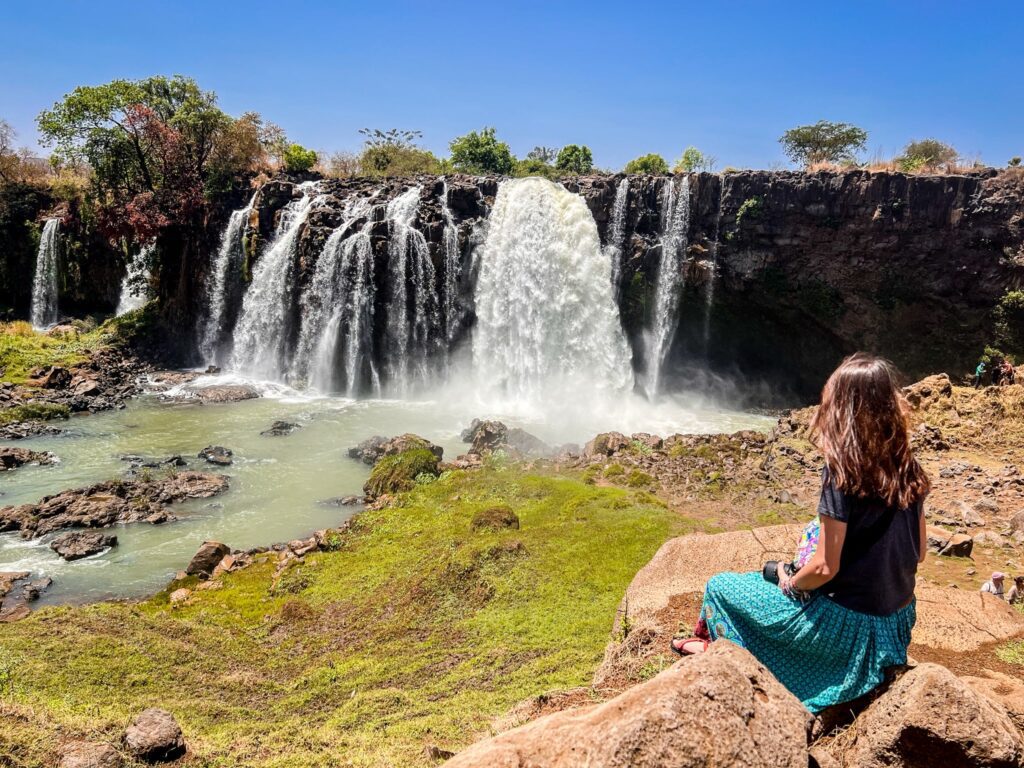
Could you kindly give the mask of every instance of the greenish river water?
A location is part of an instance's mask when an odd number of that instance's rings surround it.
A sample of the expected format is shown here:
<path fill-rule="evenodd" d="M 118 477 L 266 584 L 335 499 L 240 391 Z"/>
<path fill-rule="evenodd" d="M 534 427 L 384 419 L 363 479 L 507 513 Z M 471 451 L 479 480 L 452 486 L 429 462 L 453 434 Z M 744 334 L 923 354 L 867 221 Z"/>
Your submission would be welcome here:
<path fill-rule="evenodd" d="M 461 397 L 403 401 L 309 398 L 286 392 L 282 395 L 228 404 L 167 403 L 150 394 L 135 399 L 123 410 L 73 418 L 66 424 L 67 434 L 20 441 L 19 445 L 53 452 L 61 459 L 55 466 L 27 467 L 0 475 L 0 505 L 28 503 L 55 492 L 121 476 L 130 466 L 120 457 L 133 454 L 157 459 L 180 453 L 192 468 L 229 475 L 230 491 L 218 497 L 173 506 L 178 521 L 156 526 L 139 523 L 114 528 L 120 545 L 98 555 L 67 564 L 48 548 L 53 536 L 27 541 L 14 534 L 0 534 L 0 570 L 25 570 L 54 579 L 42 602 L 74 602 L 143 595 L 158 590 L 185 565 L 203 540 L 215 539 L 241 549 L 307 536 L 315 529 L 337 525 L 360 508 L 324 504 L 325 500 L 360 492 L 370 468 L 348 457 L 347 449 L 369 436 L 417 433 L 444 447 L 446 459 L 465 451 L 458 435 L 473 417 L 502 417 L 511 425 L 521 426 L 553 444 L 584 441 L 600 430 L 647 431 L 665 435 L 675 432 L 715 432 L 768 428 L 771 419 L 679 400 L 667 400 L 656 408 L 626 402 L 571 425 L 542 414 L 508 415 L 469 404 Z M 195 457 L 199 450 L 210 444 L 226 446 L 234 452 L 234 464 L 219 469 Z M 259 434 L 278 418 L 299 423 L 302 428 L 287 436 L 267 437 Z"/>

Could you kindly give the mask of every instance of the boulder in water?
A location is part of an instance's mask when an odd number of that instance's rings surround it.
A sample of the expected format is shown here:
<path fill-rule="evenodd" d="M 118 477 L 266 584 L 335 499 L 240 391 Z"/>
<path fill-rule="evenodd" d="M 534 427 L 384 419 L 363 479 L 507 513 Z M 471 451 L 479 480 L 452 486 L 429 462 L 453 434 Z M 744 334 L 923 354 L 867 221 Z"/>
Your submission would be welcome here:
<path fill-rule="evenodd" d="M 429 450 L 439 461 L 443 456 L 443 448 L 418 435 L 408 433 L 392 438 L 387 438 L 380 436 L 374 436 L 363 441 L 356 446 L 348 450 L 348 456 L 358 459 L 367 464 L 373 465 L 380 459 L 387 456 L 392 456 L 407 451 L 419 449 Z"/>
<path fill-rule="evenodd" d="M 232 464 L 232 460 L 233 452 L 229 449 L 222 446 L 214 446 L 210 445 L 203 449 L 199 452 L 198 457 L 203 459 L 211 464 L 222 466 L 226 466 Z"/>
<path fill-rule="evenodd" d="M 124 741 L 128 752 L 135 758 L 145 762 L 165 762 L 177 759 L 185 754 L 186 746 L 182 731 L 173 715 L 165 710 L 151 707 L 139 714 L 125 732 Z"/>
<path fill-rule="evenodd" d="M 237 402 L 259 398 L 261 393 L 253 387 L 248 385 L 238 384 L 233 385 L 223 384 L 195 389 L 195 397 L 203 403 L 222 403 Z"/>
<path fill-rule="evenodd" d="M 271 426 L 266 430 L 259 433 L 264 436 L 286 436 L 301 428 L 299 424 L 282 420 L 278 420 L 273 422 Z"/>
<path fill-rule="evenodd" d="M 54 454 L 47 452 L 39 452 L 24 448 L 0 446 L 0 472 L 13 470 L 26 464 L 49 465 L 56 461 Z"/>
<path fill-rule="evenodd" d="M 87 557 L 117 545 L 117 537 L 99 532 L 91 531 L 73 531 L 58 536 L 50 544 L 50 548 L 66 561 L 71 561 Z"/>

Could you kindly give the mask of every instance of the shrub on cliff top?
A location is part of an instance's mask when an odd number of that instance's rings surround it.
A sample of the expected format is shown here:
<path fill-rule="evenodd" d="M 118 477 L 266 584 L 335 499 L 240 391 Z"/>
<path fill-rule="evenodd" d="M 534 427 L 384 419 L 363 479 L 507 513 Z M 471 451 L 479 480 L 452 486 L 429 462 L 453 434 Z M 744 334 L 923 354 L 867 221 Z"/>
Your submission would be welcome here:
<path fill-rule="evenodd" d="M 292 143 L 284 150 L 284 166 L 287 172 L 298 173 L 309 171 L 317 163 L 317 153 L 311 149 L 307 149 L 296 143 Z"/>
<path fill-rule="evenodd" d="M 673 173 L 687 173 L 703 171 L 712 171 L 716 163 L 716 158 L 705 154 L 695 147 L 689 145 L 678 160 L 673 168 Z"/>
<path fill-rule="evenodd" d="M 507 143 L 498 141 L 494 127 L 485 127 L 479 132 L 473 131 L 450 142 L 451 162 L 455 169 L 467 173 L 491 173 L 504 175 L 513 173 L 515 161 Z"/>
<path fill-rule="evenodd" d="M 518 178 L 536 176 L 554 180 L 560 176 L 559 171 L 553 166 L 538 159 L 527 158 L 522 160 L 517 161 L 513 171 L 513 175 Z"/>
<path fill-rule="evenodd" d="M 853 161 L 857 153 L 864 149 L 868 135 L 863 129 L 848 123 L 839 123 L 822 120 L 815 124 L 802 126 L 787 130 L 779 140 L 785 154 L 794 162 L 807 166 L 817 163 L 837 163 Z"/>
<path fill-rule="evenodd" d="M 905 146 L 902 156 L 897 157 L 897 164 L 901 171 L 911 173 L 923 170 L 933 171 L 946 169 L 958 159 L 958 151 L 951 146 L 933 138 L 912 141 Z"/>
<path fill-rule="evenodd" d="M 365 493 L 371 498 L 410 490 L 417 485 L 417 477 L 424 474 L 436 477 L 439 473 L 438 465 L 439 460 L 428 448 L 417 448 L 382 458 L 375 465 L 364 487 Z"/>
<path fill-rule="evenodd" d="M 559 151 L 555 165 L 558 170 L 564 173 L 575 174 L 583 174 L 590 173 L 593 168 L 593 160 L 591 150 L 585 145 L 570 144 L 565 146 Z"/>
<path fill-rule="evenodd" d="M 629 174 L 667 174 L 669 171 L 668 162 L 660 155 L 655 153 L 652 153 L 636 158 L 627 163 L 624 169 L 624 173 Z"/>

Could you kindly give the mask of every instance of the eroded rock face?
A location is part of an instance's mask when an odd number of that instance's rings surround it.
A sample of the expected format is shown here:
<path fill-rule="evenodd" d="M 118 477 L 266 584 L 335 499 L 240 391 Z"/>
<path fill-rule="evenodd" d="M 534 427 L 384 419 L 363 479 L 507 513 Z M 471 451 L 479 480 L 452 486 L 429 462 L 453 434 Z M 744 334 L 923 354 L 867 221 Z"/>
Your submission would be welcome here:
<path fill-rule="evenodd" d="M 189 471 L 185 471 L 150 479 L 134 479 L 109 481 L 44 497 L 39 503 L 0 508 L 0 531 L 21 531 L 23 538 L 33 538 L 65 528 L 103 528 L 119 523 L 140 522 L 160 523 L 174 519 L 166 505 L 192 498 L 207 498 L 228 490 L 228 479 L 221 475 Z"/>
<path fill-rule="evenodd" d="M 139 714 L 125 732 L 125 746 L 133 757 L 146 762 L 164 762 L 174 760 L 185 754 L 186 746 L 182 730 L 172 714 L 163 709 L 151 708 Z"/>
<path fill-rule="evenodd" d="M 71 561 L 87 557 L 117 545 L 117 537 L 97 532 L 76 531 L 63 534 L 54 539 L 50 544 L 50 548 L 65 560 Z"/>
<path fill-rule="evenodd" d="M 844 760 L 846 766 L 861 768 L 879 768 L 897 766 L 908 768 L 930 768 L 943 765 L 947 768 L 1016 768 L 1024 755 L 1024 743 L 1005 710 L 974 690 L 944 667 L 933 664 L 922 664 L 904 675 L 859 717 L 856 729 L 856 739 Z"/>
<path fill-rule="evenodd" d="M 472 746 L 445 765 L 455 768 L 522 768 L 527 765 L 548 768 L 574 768 L 599 765 L 603 768 L 704 768 L 711 765 L 724 768 L 760 768 L 769 765 L 781 768 L 806 768 L 808 761 L 806 742 L 810 716 L 800 703 L 747 651 L 721 640 L 704 654 L 682 660 L 648 682 L 633 687 L 608 702 L 594 706 L 556 713 Z"/>

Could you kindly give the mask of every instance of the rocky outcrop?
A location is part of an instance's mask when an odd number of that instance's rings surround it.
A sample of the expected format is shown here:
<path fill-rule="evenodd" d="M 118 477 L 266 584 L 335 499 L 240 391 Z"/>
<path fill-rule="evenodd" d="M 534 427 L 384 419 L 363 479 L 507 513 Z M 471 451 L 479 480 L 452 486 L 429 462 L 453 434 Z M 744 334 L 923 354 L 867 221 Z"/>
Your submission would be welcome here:
<path fill-rule="evenodd" d="M 275 420 L 269 428 L 260 432 L 261 436 L 286 436 L 301 428 L 300 424 L 281 420 Z"/>
<path fill-rule="evenodd" d="M 551 454 L 552 449 L 540 439 L 520 428 L 510 428 L 500 421 L 474 419 L 470 426 L 462 432 L 460 436 L 463 442 L 470 444 L 469 454 L 479 456 L 498 451 L 502 451 L 520 456 L 545 456 Z"/>
<path fill-rule="evenodd" d="M 74 531 L 60 535 L 50 542 L 50 548 L 65 560 L 71 561 L 87 557 L 117 545 L 117 537 L 97 532 Z"/>
<path fill-rule="evenodd" d="M 32 578 L 32 573 L 25 571 L 0 572 L 0 623 L 17 621 L 29 615 L 30 611 L 30 603 L 34 602 L 52 583 L 49 577 Z"/>
<path fill-rule="evenodd" d="M 228 479 L 221 475 L 184 471 L 157 478 L 109 481 L 44 497 L 39 503 L 0 508 L 0 531 L 21 531 L 23 538 L 32 538 L 66 528 L 102 528 L 117 524 L 143 521 L 156 524 L 174 519 L 167 505 L 193 498 L 208 498 L 228 490 Z"/>
<path fill-rule="evenodd" d="M 648 682 L 634 687 L 605 703 L 554 714 L 470 747 L 445 764 L 453 768 L 521 768 L 528 766 L 567 768 L 590 765 L 606 768 L 697 768 L 711 765 L 723 768 L 758 768 L 769 765 L 785 768 L 806 768 L 808 761 L 806 740 L 810 717 L 802 706 L 750 653 L 727 642 L 717 643 L 705 654 L 680 661 Z"/>
<path fill-rule="evenodd" d="M 151 707 L 139 714 L 125 732 L 124 741 L 127 751 L 136 759 L 149 763 L 174 761 L 186 753 L 186 745 L 182 731 L 173 715 L 165 710 Z"/>
<path fill-rule="evenodd" d="M 220 466 L 226 466 L 232 464 L 233 458 L 233 452 L 229 449 L 222 446 L 207 446 L 198 453 L 198 457 L 203 459 L 208 463 Z"/>
<path fill-rule="evenodd" d="M 0 446 L 0 471 L 10 471 L 27 464 L 46 465 L 54 463 L 58 458 L 50 452 L 39 452 L 24 448 Z"/>
<path fill-rule="evenodd" d="M 407 433 L 396 437 L 387 438 L 380 436 L 371 437 L 361 442 L 348 450 L 348 456 L 369 465 L 373 465 L 381 458 L 416 449 L 428 449 L 439 461 L 443 456 L 443 448 L 417 435 Z"/>

